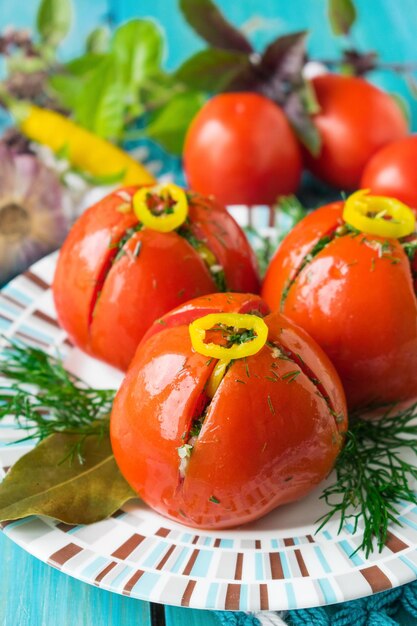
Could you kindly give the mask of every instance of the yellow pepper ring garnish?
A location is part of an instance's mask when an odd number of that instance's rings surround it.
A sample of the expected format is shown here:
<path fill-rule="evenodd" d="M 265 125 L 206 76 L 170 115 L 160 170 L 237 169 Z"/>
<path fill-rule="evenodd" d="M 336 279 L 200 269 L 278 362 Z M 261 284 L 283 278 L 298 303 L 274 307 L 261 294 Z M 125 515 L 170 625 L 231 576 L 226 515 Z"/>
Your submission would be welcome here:
<path fill-rule="evenodd" d="M 255 354 L 265 345 L 268 334 L 268 328 L 263 319 L 255 315 L 231 313 L 214 313 L 205 316 L 196 320 L 189 325 L 189 331 L 192 344 L 195 351 L 205 356 L 227 361 L 234 359 L 243 358 Z M 206 331 L 219 325 L 233 329 L 237 332 L 241 330 L 254 330 L 255 336 L 240 343 L 233 343 L 230 347 L 222 346 L 212 342 L 205 344 Z"/>
<path fill-rule="evenodd" d="M 402 238 L 414 232 L 415 228 L 415 218 L 414 214 L 410 208 L 398 200 L 390 197 L 369 195 L 369 190 L 359 190 L 348 197 L 344 205 L 343 218 L 345 222 L 362 232 L 388 238 Z"/>
<path fill-rule="evenodd" d="M 169 232 L 181 226 L 186 219 L 188 214 L 188 202 L 186 194 L 183 189 L 173 184 L 167 184 L 151 187 L 144 187 L 137 191 L 133 197 L 133 205 L 134 211 L 138 219 L 147 227 L 153 230 L 164 232 Z M 163 211 L 159 214 L 153 213 L 149 205 L 152 196 L 156 196 L 160 198 L 162 203 L 166 202 L 171 198 L 174 202 L 173 206 L 169 206 L 169 211 Z"/>

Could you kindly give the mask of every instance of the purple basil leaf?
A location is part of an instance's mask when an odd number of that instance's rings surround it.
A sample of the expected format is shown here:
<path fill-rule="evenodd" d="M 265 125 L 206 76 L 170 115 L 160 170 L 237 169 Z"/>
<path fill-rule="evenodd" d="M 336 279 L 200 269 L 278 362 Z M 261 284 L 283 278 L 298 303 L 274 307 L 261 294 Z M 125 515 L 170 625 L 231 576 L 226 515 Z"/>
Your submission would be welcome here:
<path fill-rule="evenodd" d="M 356 10 L 352 0 L 328 0 L 328 16 L 332 30 L 335 35 L 348 35 L 356 19 Z"/>
<path fill-rule="evenodd" d="M 371 71 L 377 67 L 378 54 L 372 51 L 368 53 L 360 53 L 355 50 L 351 49 L 343 51 L 343 60 L 349 67 L 353 69 L 355 76 L 362 76 Z"/>
<path fill-rule="evenodd" d="M 281 90 L 287 91 L 287 86 L 302 84 L 302 69 L 306 60 L 306 56 L 305 43 L 307 34 L 306 30 L 301 32 L 293 33 L 279 37 L 268 46 L 262 55 L 259 65 L 259 71 L 265 78 L 264 83 L 270 82 L 269 92 L 272 99 L 279 101 L 279 98 L 273 96 L 274 89 L 278 89 L 281 95 Z"/>
<path fill-rule="evenodd" d="M 310 151 L 313 156 L 318 156 L 321 148 L 321 140 L 319 132 L 313 121 L 312 117 L 309 113 L 309 105 L 307 101 L 308 97 L 308 86 L 304 84 L 290 93 L 282 107 L 294 131 L 301 142 Z"/>
<path fill-rule="evenodd" d="M 185 61 L 176 72 L 176 78 L 191 88 L 200 91 L 204 91 L 212 93 L 216 93 L 221 91 L 230 90 L 232 84 L 234 89 L 238 88 L 242 89 L 245 88 L 245 81 L 239 81 L 241 76 L 245 76 L 250 69 L 250 63 L 248 54 L 216 49 L 208 49 L 197 53 Z"/>
<path fill-rule="evenodd" d="M 224 17 L 212 0 L 180 0 L 179 5 L 184 17 L 194 30 L 200 36 L 213 47 L 227 50 L 251 53 L 253 49 L 250 43 L 242 33 L 230 23 Z"/>

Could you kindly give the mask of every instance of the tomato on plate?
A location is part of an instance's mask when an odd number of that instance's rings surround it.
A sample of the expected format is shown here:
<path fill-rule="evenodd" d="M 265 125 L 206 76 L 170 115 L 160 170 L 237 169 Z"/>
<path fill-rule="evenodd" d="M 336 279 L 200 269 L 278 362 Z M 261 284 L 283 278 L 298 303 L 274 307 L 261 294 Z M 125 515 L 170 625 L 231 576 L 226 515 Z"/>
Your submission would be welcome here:
<path fill-rule="evenodd" d="M 53 293 L 59 321 L 73 343 L 92 355 L 122 369 L 126 369 L 139 342 L 154 320 L 181 303 L 199 295 L 221 290 L 258 292 L 259 286 L 255 258 L 244 233 L 225 209 L 214 201 L 171 185 L 145 188 L 129 187 L 114 192 L 86 211 L 74 225 L 60 252 L 53 284 Z M 140 220 L 136 213 L 135 204 L 145 210 Z M 164 228 L 158 221 L 174 229 L 163 232 L 154 228 Z M 179 226 L 175 221 L 180 212 L 184 220 Z M 143 200 L 138 199 L 144 188 Z M 177 193 L 181 201 L 174 199 Z"/>
<path fill-rule="evenodd" d="M 331 470 L 342 445 L 347 423 L 344 393 L 334 368 L 323 352 L 305 332 L 277 313 L 263 317 L 268 307 L 258 297 L 247 294 L 215 294 L 192 301 L 164 317 L 155 332 L 150 332 L 140 345 L 115 400 L 111 418 L 111 441 L 116 460 L 123 475 L 144 501 L 161 514 L 190 526 L 209 528 L 226 528 L 255 520 L 280 505 L 301 498 L 315 487 Z"/>
<path fill-rule="evenodd" d="M 397 198 L 417 211 L 417 193 L 416 174 L 417 152 L 417 135 L 411 135 L 391 143 L 380 149 L 368 162 L 363 172 L 360 187 L 370 189 L 372 193 L 390 196 Z"/>
<path fill-rule="evenodd" d="M 187 133 L 184 150 L 184 167 L 189 185 L 194 189 L 204 194 L 214 195 L 218 201 L 228 205 L 235 204 L 273 204 L 280 195 L 285 195 L 295 192 L 299 184 L 302 167 L 301 152 L 294 134 L 282 110 L 270 100 L 260 94 L 243 92 L 222 94 L 215 96 L 204 105 L 192 122 Z"/>
<path fill-rule="evenodd" d="M 337 202 L 318 209 L 303 219 L 284 240 L 270 263 L 262 289 L 262 296 L 273 311 L 279 311 L 304 328 L 319 344 L 333 362 L 345 388 L 348 404 L 352 408 L 376 405 L 412 398 L 417 394 L 417 313 L 416 290 L 417 264 L 416 259 L 417 237 L 414 231 L 414 216 L 410 209 L 393 199 L 367 195 L 367 191 L 361 191 L 349 197 L 346 203 Z M 391 207 L 398 207 L 398 213 L 392 212 Z"/>
<path fill-rule="evenodd" d="M 361 78 L 344 76 L 329 73 L 315 77 L 312 82 L 320 109 L 313 119 L 321 136 L 322 144 L 320 153 L 316 158 L 305 150 L 305 161 L 308 169 L 320 179 L 336 187 L 349 190 L 358 188 L 365 165 L 375 152 L 388 143 L 405 136 L 408 130 L 406 118 L 399 106 L 391 96 Z"/>

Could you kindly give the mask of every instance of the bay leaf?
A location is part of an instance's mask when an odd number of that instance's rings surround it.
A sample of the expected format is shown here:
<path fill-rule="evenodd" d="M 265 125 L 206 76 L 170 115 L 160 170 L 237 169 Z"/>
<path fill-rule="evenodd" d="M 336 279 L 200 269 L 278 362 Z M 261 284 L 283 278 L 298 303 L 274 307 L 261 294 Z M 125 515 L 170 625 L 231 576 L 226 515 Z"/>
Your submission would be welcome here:
<path fill-rule="evenodd" d="M 89 524 L 107 518 L 128 500 L 134 498 L 136 494 L 121 475 L 113 455 L 108 434 L 83 435 L 66 433 L 55 433 L 42 441 L 32 450 L 17 461 L 0 484 L 0 521 L 13 520 L 33 515 L 44 515 L 69 524 Z M 82 460 L 74 451 L 82 443 Z"/>

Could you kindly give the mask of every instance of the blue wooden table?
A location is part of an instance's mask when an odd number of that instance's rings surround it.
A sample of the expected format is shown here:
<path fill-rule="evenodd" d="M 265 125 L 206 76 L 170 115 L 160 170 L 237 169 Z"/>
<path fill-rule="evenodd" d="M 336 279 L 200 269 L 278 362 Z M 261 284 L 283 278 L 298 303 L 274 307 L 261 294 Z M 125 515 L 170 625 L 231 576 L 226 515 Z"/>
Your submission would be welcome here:
<path fill-rule="evenodd" d="M 1 581 L 0 586 L 0 626 L 121 626 L 163 624 L 164 620 L 168 626 L 211 626 L 219 623 L 215 615 L 211 612 L 168 607 L 163 610 L 153 607 L 149 603 L 110 593 L 71 578 L 32 557 L 0 532 Z M 325 19 L 325 0 L 242 0 L 238 2 L 219 0 L 218 4 L 238 26 L 260 26 L 251 37 L 260 48 L 274 37 L 285 32 L 306 28 L 311 30 L 309 48 L 313 57 L 334 58 L 342 44 L 332 37 Z M 190 31 L 178 13 L 176 0 L 76 0 L 76 24 L 64 45 L 64 55 L 69 57 L 81 52 L 85 35 L 98 23 L 111 22 L 117 24 L 131 17 L 148 16 L 158 19 L 166 31 L 168 46 L 166 64 L 169 69 L 175 68 L 191 51 L 201 48 L 201 42 Z M 386 61 L 416 61 L 415 34 L 417 27 L 417 14 L 414 0 L 401 0 L 400 4 L 389 0 L 357 0 L 360 20 L 354 32 L 356 43 L 367 50 L 376 49 Z M 32 26 L 38 0 L 1 0 L 0 29 L 9 24 L 24 27 Z M 408 96 L 414 122 L 417 118 L 417 104 L 410 100 L 404 80 L 394 75 L 380 74 L 374 77 L 384 87 Z M 254 15 L 261 18 L 254 22 Z"/>

